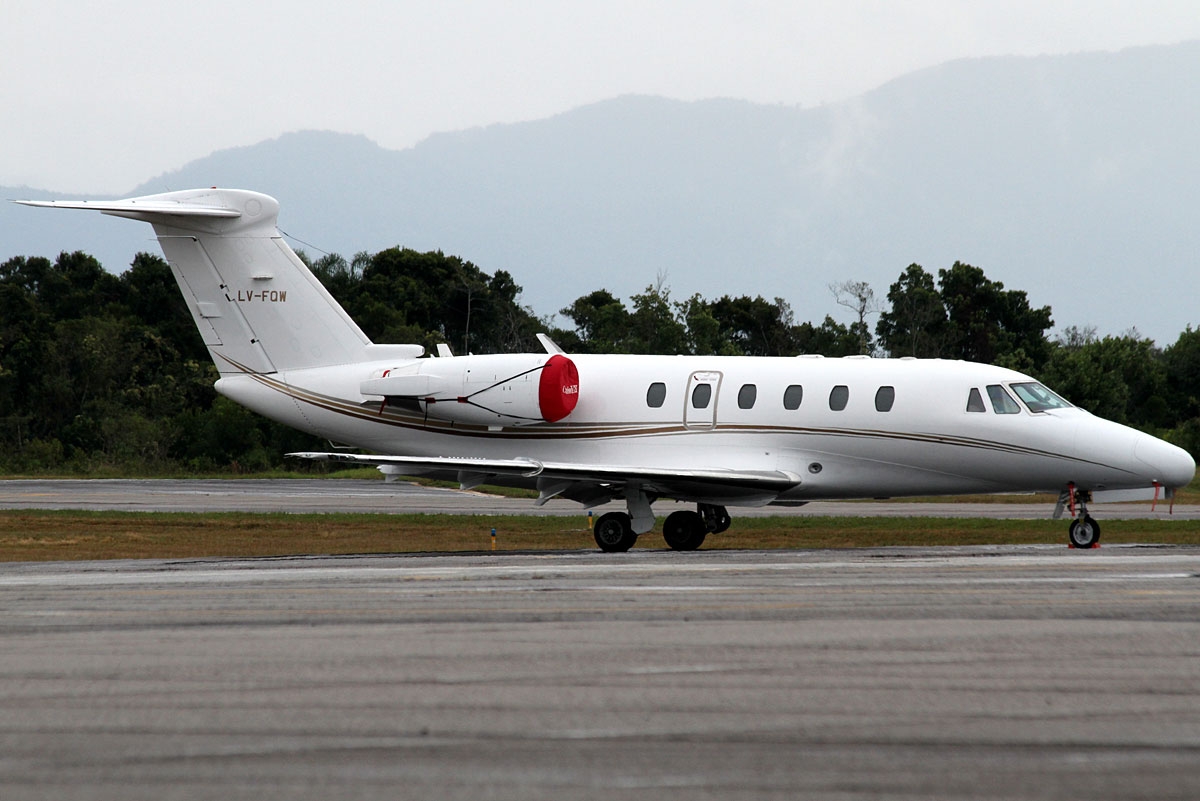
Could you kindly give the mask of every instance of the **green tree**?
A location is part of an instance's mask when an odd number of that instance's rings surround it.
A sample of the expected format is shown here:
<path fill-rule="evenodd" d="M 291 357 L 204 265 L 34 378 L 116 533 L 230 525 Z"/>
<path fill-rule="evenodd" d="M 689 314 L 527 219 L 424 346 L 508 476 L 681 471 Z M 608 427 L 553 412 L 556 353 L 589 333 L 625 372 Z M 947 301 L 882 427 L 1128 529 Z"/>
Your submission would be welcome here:
<path fill-rule="evenodd" d="M 848 326 L 837 322 L 828 314 L 819 326 L 815 326 L 810 322 L 806 322 L 796 327 L 795 336 L 799 353 L 819 355 L 830 357 L 841 357 L 859 354 L 862 341 L 861 335 L 854 325 Z"/>
<path fill-rule="evenodd" d="M 1163 353 L 1163 362 L 1168 378 L 1169 402 L 1176 411 L 1179 419 L 1184 420 L 1200 416 L 1200 329 L 1194 329 L 1189 325 Z"/>
<path fill-rule="evenodd" d="M 353 292 L 355 284 L 361 279 L 362 263 L 349 262 L 338 253 L 330 253 L 324 255 L 309 265 L 314 274 L 334 297 L 347 296 Z"/>
<path fill-rule="evenodd" d="M 710 315 L 718 322 L 721 339 L 731 343 L 733 351 L 741 355 L 760 356 L 791 356 L 801 351 L 797 341 L 793 313 L 788 303 L 780 297 L 768 302 L 761 296 L 750 297 L 746 296 L 733 297 L 726 295 L 709 304 Z"/>
<path fill-rule="evenodd" d="M 39 304 L 54 319 L 75 319 L 123 301 L 123 294 L 119 279 L 105 270 L 95 258 L 81 251 L 62 252 L 51 267 L 41 276 L 36 289 Z"/>
<path fill-rule="evenodd" d="M 182 294 L 177 287 L 170 266 L 160 257 L 145 253 L 137 253 L 128 269 L 118 278 L 122 288 L 121 305 L 134 320 L 152 329 L 162 340 L 158 348 L 171 348 L 173 357 L 201 361 L 207 360 L 209 356 Z"/>
<path fill-rule="evenodd" d="M 875 330 L 881 347 L 894 357 L 907 356 L 922 358 L 943 357 L 948 323 L 945 305 L 935 285 L 934 277 L 916 263 L 909 265 L 896 282 L 891 285 L 887 297 L 890 307 L 881 314 Z"/>
<path fill-rule="evenodd" d="M 739 355 L 733 343 L 723 335 L 720 321 L 714 316 L 711 305 L 697 293 L 677 305 L 679 315 L 686 330 L 687 348 L 688 353 L 700 355 Z"/>
<path fill-rule="evenodd" d="M 630 326 L 630 314 L 623 302 L 606 290 L 601 289 L 580 297 L 559 312 L 574 322 L 576 334 L 585 353 L 604 353 L 625 352 Z"/>
<path fill-rule="evenodd" d="M 538 320 L 516 302 L 521 289 L 504 270 L 490 276 L 468 261 L 438 252 L 421 253 L 407 248 L 393 248 L 376 253 L 367 260 L 360 255 L 346 268 L 334 263 L 326 270 L 330 287 L 344 287 L 344 293 L 334 295 L 374 342 L 419 343 L 429 348 L 442 341 L 464 351 L 482 353 L 499 352 L 517 347 L 533 347 Z M 361 264 L 361 279 L 354 278 Z"/>
<path fill-rule="evenodd" d="M 648 286 L 644 292 L 632 296 L 633 311 L 629 316 L 629 337 L 626 347 L 629 352 L 649 354 L 684 354 L 689 352 L 686 324 L 676 315 L 680 311 L 679 304 L 672 304 L 668 290 L 661 280 L 654 285 Z"/>
<path fill-rule="evenodd" d="M 987 279 L 982 269 L 960 262 L 956 262 L 949 270 L 939 270 L 939 289 L 947 316 L 947 344 L 944 356 L 985 363 L 994 363 L 1003 356 L 1022 350 L 1025 358 L 1035 366 L 1043 365 L 1049 356 L 1050 346 L 1045 333 L 1053 324 L 1050 307 L 1032 308 L 1024 291 L 1004 289 L 1004 284 Z"/>
<path fill-rule="evenodd" d="M 1055 344 L 1050 358 L 1038 375 L 1043 381 L 1072 402 L 1102 417 L 1146 429 L 1172 426 L 1175 421 L 1168 401 L 1168 372 L 1161 353 L 1152 340 L 1142 337 L 1134 331 L 1122 336 L 1097 338 L 1094 332 L 1068 328 Z"/>
<path fill-rule="evenodd" d="M 870 355 L 875 348 L 867 318 L 880 311 L 872 287 L 866 282 L 849 280 L 828 285 L 837 304 L 850 309 L 855 313 L 856 318 L 849 330 L 858 338 L 858 355 Z"/>

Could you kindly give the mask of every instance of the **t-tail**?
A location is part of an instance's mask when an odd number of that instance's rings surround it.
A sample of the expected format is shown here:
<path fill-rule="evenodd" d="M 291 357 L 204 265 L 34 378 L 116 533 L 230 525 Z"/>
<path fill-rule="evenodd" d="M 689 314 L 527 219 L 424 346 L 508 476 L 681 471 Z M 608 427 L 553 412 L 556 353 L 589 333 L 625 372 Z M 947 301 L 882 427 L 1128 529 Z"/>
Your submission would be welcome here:
<path fill-rule="evenodd" d="M 216 188 L 166 193 L 116 201 L 19 201 L 27 205 L 92 210 L 151 223 L 195 322 L 220 374 L 257 373 L 263 374 L 357 362 L 366 359 L 371 342 L 286 243 L 277 229 L 278 202 L 269 196 L 251 191 Z"/>

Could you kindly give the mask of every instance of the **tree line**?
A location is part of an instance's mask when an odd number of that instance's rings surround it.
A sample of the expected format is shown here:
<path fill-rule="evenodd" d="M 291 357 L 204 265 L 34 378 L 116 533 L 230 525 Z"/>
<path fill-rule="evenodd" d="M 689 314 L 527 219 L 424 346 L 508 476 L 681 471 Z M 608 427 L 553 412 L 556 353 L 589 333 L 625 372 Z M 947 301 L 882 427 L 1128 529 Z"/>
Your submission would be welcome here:
<path fill-rule="evenodd" d="M 393 248 L 348 259 L 333 254 L 305 262 L 374 342 L 448 343 L 457 354 L 540 350 L 535 334 L 546 330 L 568 353 L 662 353 L 772 356 L 861 354 L 966 359 L 1004 365 L 1029 373 L 1092 413 L 1160 435 L 1200 456 L 1200 332 L 1189 328 L 1164 349 L 1135 331 L 1099 338 L 1093 330 L 1068 329 L 1053 340 L 1051 308 L 1031 306 L 1025 293 L 988 279 L 981 268 L 959 262 L 932 275 L 917 263 L 907 267 L 880 300 L 864 282 L 846 281 L 830 287 L 834 302 L 851 310 L 851 323 L 797 321 L 785 299 L 742 296 L 673 298 L 662 278 L 625 302 L 602 288 L 578 298 L 555 316 L 541 317 L 519 302 L 521 288 L 505 270 L 489 274 L 458 256 Z M 266 420 L 215 394 L 217 375 L 166 263 L 155 255 L 139 253 L 124 274 L 109 274 L 92 256 L 76 251 L 56 258 L 14 257 L 0 265 L 0 473 L 154 474 L 259 471 L 282 466 L 284 452 L 325 448 L 321 441 Z"/>

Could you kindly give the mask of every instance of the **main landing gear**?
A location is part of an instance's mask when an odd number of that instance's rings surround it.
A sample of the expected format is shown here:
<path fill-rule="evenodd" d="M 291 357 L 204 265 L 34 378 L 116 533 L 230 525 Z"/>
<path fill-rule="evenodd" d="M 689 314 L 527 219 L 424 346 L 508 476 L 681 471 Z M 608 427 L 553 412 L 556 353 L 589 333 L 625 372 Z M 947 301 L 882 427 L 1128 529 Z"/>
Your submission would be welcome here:
<path fill-rule="evenodd" d="M 1074 518 L 1069 525 L 1069 542 L 1071 547 L 1079 549 L 1088 549 L 1097 547 L 1100 540 L 1100 525 L 1088 514 L 1087 507 L 1089 493 L 1081 490 L 1077 490 L 1070 484 L 1059 501 L 1060 510 L 1064 503 L 1070 504 Z"/>
<path fill-rule="evenodd" d="M 683 551 L 696 550 L 702 545 L 708 533 L 719 533 L 728 529 L 732 521 L 724 507 L 708 504 L 698 504 L 697 511 L 683 510 L 674 512 L 667 517 L 663 526 L 663 538 L 672 550 Z M 635 544 L 638 535 L 632 530 L 632 521 L 629 514 L 622 512 L 610 512 L 600 517 L 593 526 L 594 539 L 603 552 L 625 552 Z"/>

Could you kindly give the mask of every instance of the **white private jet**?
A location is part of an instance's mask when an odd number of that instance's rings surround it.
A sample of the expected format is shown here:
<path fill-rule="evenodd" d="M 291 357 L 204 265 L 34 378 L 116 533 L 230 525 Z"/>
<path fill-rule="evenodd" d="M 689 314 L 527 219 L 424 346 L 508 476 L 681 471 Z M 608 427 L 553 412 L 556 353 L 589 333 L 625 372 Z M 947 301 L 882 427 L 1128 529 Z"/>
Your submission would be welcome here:
<path fill-rule="evenodd" d="M 671 549 L 691 550 L 730 525 L 727 506 L 800 505 L 812 500 L 1009 492 L 1058 492 L 1057 517 L 1070 508 L 1069 542 L 1078 548 L 1095 546 L 1101 528 L 1086 510 L 1089 501 L 1170 498 L 1194 477 L 1195 461 L 1181 448 L 1075 407 L 1030 377 L 1008 369 L 962 361 L 870 358 L 566 355 L 548 337 L 540 336 L 545 353 L 453 356 L 445 346 L 429 359 L 419 345 L 373 344 L 285 243 L 276 226 L 278 201 L 257 192 L 210 188 L 112 201 L 19 201 L 27 205 L 92 210 L 151 223 L 220 375 L 215 388 L 223 395 L 282 424 L 376 453 L 299 453 L 298 458 L 375 465 L 386 474 L 454 477 L 464 489 L 488 482 L 537 489 L 537 505 L 559 495 L 589 507 L 624 498 L 627 511 L 603 514 L 592 529 L 603 551 L 626 551 L 655 524 L 652 502 L 663 497 L 696 504 L 696 510 L 675 511 L 664 520 L 664 538 Z"/>

